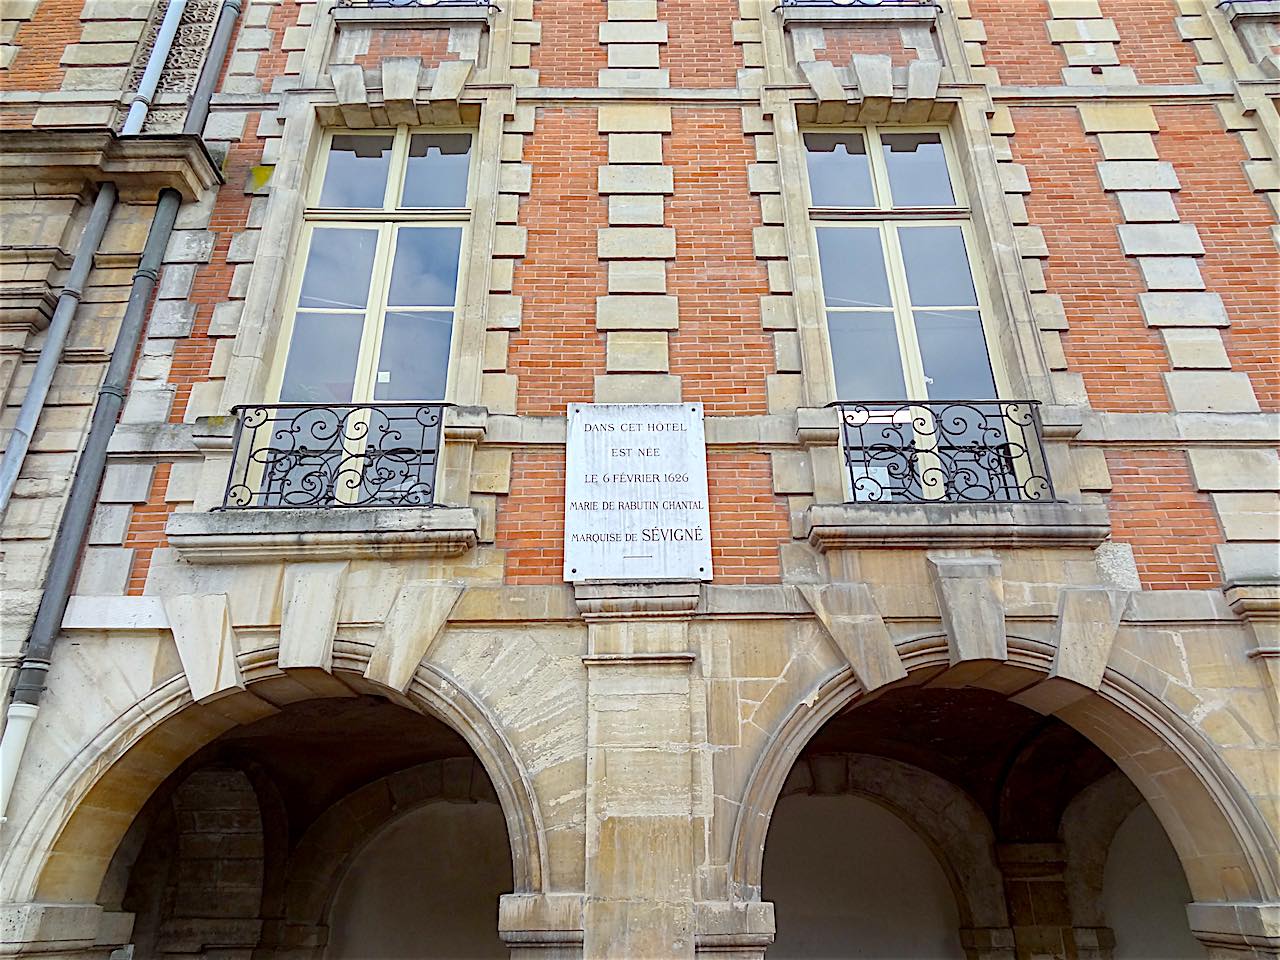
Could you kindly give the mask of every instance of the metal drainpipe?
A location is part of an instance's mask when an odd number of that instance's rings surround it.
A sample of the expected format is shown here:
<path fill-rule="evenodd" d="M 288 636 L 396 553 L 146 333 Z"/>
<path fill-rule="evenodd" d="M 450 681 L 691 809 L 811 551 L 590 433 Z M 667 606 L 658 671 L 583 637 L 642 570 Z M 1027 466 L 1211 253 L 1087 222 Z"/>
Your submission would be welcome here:
<path fill-rule="evenodd" d="M 107 459 L 108 445 L 122 406 L 137 350 L 148 315 L 148 307 L 182 199 L 178 192 L 167 188 L 161 192 L 104 381 L 100 388 L 84 450 L 79 460 L 64 514 L 55 540 L 48 577 L 14 687 L 5 729 L 0 741 L 0 820 L 5 815 L 20 761 L 44 691 L 52 652 L 67 606 Z M 196 87 L 183 132 L 200 134 L 208 115 L 211 97 L 229 48 L 242 0 L 226 0 L 220 11 L 210 50 Z"/>
<path fill-rule="evenodd" d="M 30 384 L 24 396 L 13 432 L 0 462 L 0 515 L 4 512 L 11 498 L 43 408 L 87 279 L 117 197 L 117 189 L 114 183 L 103 183 L 95 200 L 92 212 L 80 239 L 67 282 L 59 298 Z M 121 131 L 121 135 L 132 135 L 141 131 L 188 0 L 171 0 Z"/>

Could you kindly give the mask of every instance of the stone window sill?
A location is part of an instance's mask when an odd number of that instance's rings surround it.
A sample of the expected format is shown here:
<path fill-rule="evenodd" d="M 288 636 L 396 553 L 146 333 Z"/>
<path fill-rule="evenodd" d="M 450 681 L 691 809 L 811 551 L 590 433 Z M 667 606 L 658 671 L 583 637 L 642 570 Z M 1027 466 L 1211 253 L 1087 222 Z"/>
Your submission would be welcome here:
<path fill-rule="evenodd" d="M 409 508 L 255 509 L 172 514 L 166 526 L 167 539 L 182 559 L 192 563 L 244 563 L 294 560 L 388 559 L 459 556 L 475 546 L 478 540 L 478 519 L 474 509 L 458 507 Z"/>
<path fill-rule="evenodd" d="M 487 30 L 493 11 L 492 7 L 482 5 L 472 6 L 451 6 L 442 7 L 428 6 L 336 6 L 332 8 L 333 19 L 340 29 L 343 24 L 365 26 L 446 28 L 455 26 L 478 25 Z"/>
<path fill-rule="evenodd" d="M 1280 0 L 1248 0 L 1244 2 L 1237 0 L 1221 8 L 1230 22 L 1255 20 L 1266 21 L 1280 21 Z"/>
<path fill-rule="evenodd" d="M 843 6 L 833 5 L 807 6 L 784 6 L 779 8 L 784 29 L 794 26 L 823 26 L 865 23 L 931 24 L 936 22 L 938 14 L 937 5 L 915 6 L 884 5 L 864 6 Z"/>
<path fill-rule="evenodd" d="M 807 511 L 803 529 L 810 544 L 823 553 L 829 550 L 886 547 L 989 547 L 1071 545 L 1093 548 L 1109 538 L 1110 526 L 1106 506 L 1099 504 L 1028 502 L 1020 503 L 931 503 L 814 505 Z"/>

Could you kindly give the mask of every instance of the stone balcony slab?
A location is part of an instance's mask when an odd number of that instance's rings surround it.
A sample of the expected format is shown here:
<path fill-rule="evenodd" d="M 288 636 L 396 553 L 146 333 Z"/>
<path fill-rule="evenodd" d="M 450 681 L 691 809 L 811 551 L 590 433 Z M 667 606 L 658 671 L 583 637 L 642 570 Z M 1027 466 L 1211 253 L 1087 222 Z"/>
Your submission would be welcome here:
<path fill-rule="evenodd" d="M 1100 504 L 1050 502 L 938 503 L 817 504 L 807 509 L 802 528 L 810 544 L 819 550 L 877 548 L 1075 546 L 1093 548 L 1110 536 L 1110 524 L 1106 508 Z"/>
<path fill-rule="evenodd" d="M 225 564 L 301 560 L 390 559 L 460 556 L 478 543 L 479 520 L 474 509 L 461 507 L 414 508 L 248 509 L 172 514 L 165 528 L 169 544 L 188 562 L 202 564 Z"/>

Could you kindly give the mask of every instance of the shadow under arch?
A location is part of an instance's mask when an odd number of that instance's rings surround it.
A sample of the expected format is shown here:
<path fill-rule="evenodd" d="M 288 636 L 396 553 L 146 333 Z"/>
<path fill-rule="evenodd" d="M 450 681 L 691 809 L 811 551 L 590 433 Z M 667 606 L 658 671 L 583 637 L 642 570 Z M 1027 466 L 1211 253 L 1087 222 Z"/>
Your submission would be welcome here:
<path fill-rule="evenodd" d="M 798 759 L 778 798 L 800 793 L 816 796 L 841 795 L 862 797 L 890 812 L 910 828 L 932 852 L 951 888 L 963 927 L 1000 928 L 1009 926 L 1002 874 L 995 858 L 995 836 L 985 812 L 961 789 L 949 781 L 919 767 L 897 760 L 865 754 L 842 754 Z M 919 815 L 923 806 L 931 817 Z"/>
<path fill-rule="evenodd" d="M 1203 736 L 1137 684 L 1108 667 L 1099 690 L 1054 714 L 1100 748 L 1130 779 L 1153 808 L 1177 852 L 1194 898 L 1201 902 L 1276 900 L 1280 895 L 1280 853 L 1276 837 L 1242 785 Z M 806 696 L 799 697 L 749 775 L 732 833 L 728 867 L 730 897 L 737 901 L 760 901 L 763 856 L 770 818 L 787 777 L 806 745 L 827 722 L 866 694 L 848 666 L 824 679 Z M 1007 662 L 971 686 L 984 686 L 1010 696 L 1048 675 L 1054 648 L 1039 641 L 1009 636 Z M 908 676 L 894 687 L 913 687 L 951 666 L 946 637 L 928 635 L 898 646 Z"/>
<path fill-rule="evenodd" d="M 206 703 L 193 702 L 185 676 L 179 675 L 159 685 L 102 728 L 58 773 L 12 841 L 0 865 L 0 902 L 94 902 L 118 845 L 149 797 L 184 760 L 228 730 L 275 713 L 277 708 L 255 693 L 288 688 L 283 702 L 372 693 L 444 723 L 464 739 L 488 776 L 507 823 L 515 893 L 541 893 L 547 873 L 541 816 L 530 781 L 514 749 L 486 708 L 451 677 L 430 664 L 420 664 L 404 694 L 363 677 L 368 652 L 336 651 L 332 675 L 314 669 L 299 672 L 308 679 L 306 686 L 278 667 L 276 647 L 239 657 L 246 690 Z"/>

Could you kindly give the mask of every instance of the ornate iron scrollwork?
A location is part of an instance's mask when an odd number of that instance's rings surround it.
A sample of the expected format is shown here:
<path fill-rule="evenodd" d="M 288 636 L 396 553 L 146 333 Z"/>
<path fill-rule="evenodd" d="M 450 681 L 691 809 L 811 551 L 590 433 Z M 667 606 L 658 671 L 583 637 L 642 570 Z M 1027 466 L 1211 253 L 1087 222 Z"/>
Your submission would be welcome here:
<path fill-rule="evenodd" d="M 854 502 L 986 502 L 1055 501 L 1044 452 L 1038 402 L 992 400 L 936 402 L 836 402 L 840 415 L 843 447 Z"/>
<path fill-rule="evenodd" d="M 445 404 L 406 404 L 320 406 L 300 404 L 251 405 L 234 408 L 237 418 L 231 472 L 223 501 L 223 508 L 328 508 L 370 506 L 429 507 L 435 505 L 436 479 Z"/>

